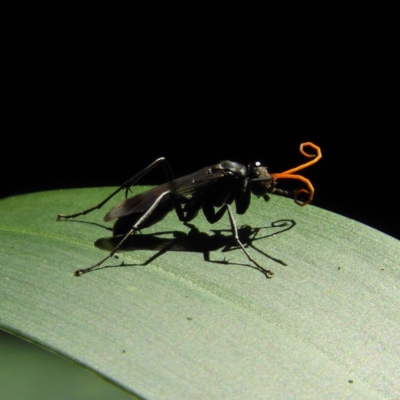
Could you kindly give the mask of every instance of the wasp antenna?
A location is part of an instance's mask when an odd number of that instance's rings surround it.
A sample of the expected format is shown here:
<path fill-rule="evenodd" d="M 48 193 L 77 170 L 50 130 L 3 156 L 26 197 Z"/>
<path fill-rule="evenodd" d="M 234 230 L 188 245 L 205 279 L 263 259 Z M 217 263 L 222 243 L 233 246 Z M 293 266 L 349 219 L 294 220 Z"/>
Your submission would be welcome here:
<path fill-rule="evenodd" d="M 308 190 L 303 188 L 298 190 L 294 193 L 294 199 L 295 203 L 301 206 L 304 206 L 308 204 L 312 201 L 314 193 L 314 188 L 310 181 L 306 178 L 300 175 L 294 174 L 293 173 L 306 168 L 314 164 L 319 161 L 322 157 L 322 153 L 320 147 L 316 145 L 311 142 L 305 142 L 300 145 L 300 152 L 306 157 L 315 157 L 314 159 L 297 167 L 291 169 L 280 173 L 274 173 L 270 175 L 275 179 L 273 180 L 284 179 L 292 179 L 299 180 L 307 184 Z M 311 147 L 317 151 L 317 155 L 307 153 L 304 149 L 305 145 Z M 301 193 L 305 193 L 309 196 L 304 202 L 298 201 L 298 195 Z"/>
<path fill-rule="evenodd" d="M 296 191 L 295 191 L 294 195 L 294 199 L 295 203 L 301 206 L 304 206 L 308 204 L 312 201 L 313 197 L 315 191 L 313 186 L 310 181 L 306 178 L 300 175 L 294 174 L 289 174 L 285 172 L 285 173 L 270 174 L 272 175 L 275 180 L 282 179 L 290 179 L 299 180 L 305 183 L 306 183 L 307 186 L 309 190 L 307 190 L 303 188 Z M 302 202 L 298 200 L 298 195 L 301 193 L 307 193 L 308 195 L 308 199 L 303 202 Z"/>
<path fill-rule="evenodd" d="M 294 195 L 294 200 L 296 204 L 300 206 L 304 206 L 308 204 L 312 201 L 314 193 L 314 188 L 311 193 L 307 190 L 303 188 L 298 190 L 297 190 Z M 299 199 L 298 201 L 298 195 L 301 193 L 306 193 L 308 196 L 307 200 L 306 200 L 303 202 L 302 203 Z"/>
<path fill-rule="evenodd" d="M 282 174 L 291 174 L 298 171 L 306 168 L 318 162 L 322 157 L 322 153 L 320 147 L 316 145 L 311 142 L 305 142 L 300 145 L 300 150 L 301 154 L 308 158 L 315 157 L 314 159 L 297 167 L 291 169 L 283 172 Z M 305 145 L 313 148 L 317 151 L 317 155 L 307 153 L 304 150 Z"/>

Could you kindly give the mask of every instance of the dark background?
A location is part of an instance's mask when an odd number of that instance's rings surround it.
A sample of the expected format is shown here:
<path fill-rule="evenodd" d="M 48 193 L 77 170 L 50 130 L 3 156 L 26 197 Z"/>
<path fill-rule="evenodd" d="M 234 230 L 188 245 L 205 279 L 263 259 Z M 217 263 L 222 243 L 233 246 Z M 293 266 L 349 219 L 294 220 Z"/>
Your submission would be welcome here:
<path fill-rule="evenodd" d="M 160 155 L 168 158 L 177 177 L 225 159 L 246 163 L 258 160 L 264 162 L 271 172 L 279 172 L 304 162 L 298 151 L 300 142 L 311 141 L 322 147 L 323 160 L 303 173 L 313 181 L 316 192 L 313 204 L 360 221 L 400 239 L 398 156 L 398 108 L 395 103 L 393 52 L 385 39 L 385 33 L 377 35 L 373 28 L 339 36 L 335 30 L 330 33 L 294 31 L 287 34 L 283 31 L 267 31 L 247 36 L 227 34 L 205 39 L 202 34 L 187 39 L 184 32 L 173 38 L 160 33 L 151 39 L 148 35 L 134 34 L 111 38 L 97 32 L 92 37 L 54 38 L 49 31 L 44 37 L 27 33 L 3 46 L 3 95 L 6 105 L 2 113 L 1 188 L 0 197 L 60 188 L 119 185 Z M 161 168 L 142 182 L 146 184 L 162 183 L 164 176 Z"/>

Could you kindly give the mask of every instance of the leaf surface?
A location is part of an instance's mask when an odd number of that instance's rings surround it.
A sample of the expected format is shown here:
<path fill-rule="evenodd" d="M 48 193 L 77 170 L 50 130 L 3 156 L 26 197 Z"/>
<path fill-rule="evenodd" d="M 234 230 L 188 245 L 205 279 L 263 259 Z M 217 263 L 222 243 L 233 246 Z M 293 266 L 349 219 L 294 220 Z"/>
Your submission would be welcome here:
<path fill-rule="evenodd" d="M 103 222 L 103 215 L 122 198 L 113 200 L 102 209 L 75 220 L 55 221 L 58 213 L 74 213 L 93 206 L 111 193 L 112 187 L 35 193 L 0 200 L 0 327 L 78 363 L 128 391 L 146 399 L 229 398 L 317 398 L 400 398 L 400 316 L 399 241 L 357 222 L 312 206 L 298 207 L 289 199 L 273 196 L 269 204 L 254 197 L 247 213 L 237 217 L 238 226 L 247 225 L 252 228 L 252 236 L 242 232 L 250 254 L 261 264 L 275 273 L 273 279 L 267 279 L 250 265 L 242 250 L 235 248 L 223 251 L 230 242 L 228 216 L 212 226 L 201 216 L 195 218 L 192 230 L 181 223 L 173 212 L 157 225 L 143 231 L 143 238 L 131 242 L 141 250 L 120 252 L 120 258 L 106 261 L 106 267 L 78 277 L 73 276 L 74 270 L 88 267 L 108 254 L 92 245 L 97 239 L 111 237 L 111 225 Z M 204 260 L 204 250 L 209 250 L 211 263 Z M 144 188 L 135 187 L 132 192 L 137 193 Z"/>

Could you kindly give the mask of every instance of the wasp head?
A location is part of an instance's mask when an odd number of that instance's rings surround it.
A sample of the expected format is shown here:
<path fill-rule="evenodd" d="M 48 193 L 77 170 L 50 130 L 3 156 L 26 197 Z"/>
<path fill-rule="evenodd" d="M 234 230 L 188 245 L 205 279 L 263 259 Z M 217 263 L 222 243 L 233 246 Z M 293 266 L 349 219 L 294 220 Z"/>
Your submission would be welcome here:
<path fill-rule="evenodd" d="M 249 179 L 251 187 L 251 192 L 258 197 L 263 197 L 265 200 L 269 200 L 268 193 L 274 192 L 275 185 L 275 181 L 273 177 L 269 174 L 267 168 L 259 162 L 254 162 L 248 166 L 249 175 Z"/>

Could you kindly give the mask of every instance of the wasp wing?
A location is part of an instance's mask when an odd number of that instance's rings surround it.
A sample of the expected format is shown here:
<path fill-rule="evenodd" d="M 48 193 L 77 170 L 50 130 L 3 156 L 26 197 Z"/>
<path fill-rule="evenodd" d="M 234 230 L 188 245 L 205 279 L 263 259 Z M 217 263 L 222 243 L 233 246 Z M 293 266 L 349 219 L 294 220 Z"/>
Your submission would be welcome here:
<path fill-rule="evenodd" d="M 106 222 L 132 214 L 137 213 L 145 213 L 157 199 L 161 195 L 167 191 L 172 192 L 179 197 L 189 195 L 214 183 L 225 176 L 226 172 L 223 170 L 213 170 L 213 166 L 202 169 L 194 173 L 173 180 L 148 190 L 130 198 L 120 203 L 113 208 L 105 215 L 104 220 Z M 165 201 L 169 201 L 169 196 L 165 196 Z"/>

